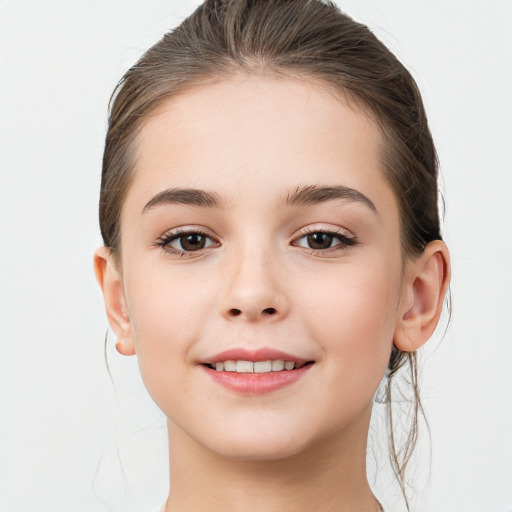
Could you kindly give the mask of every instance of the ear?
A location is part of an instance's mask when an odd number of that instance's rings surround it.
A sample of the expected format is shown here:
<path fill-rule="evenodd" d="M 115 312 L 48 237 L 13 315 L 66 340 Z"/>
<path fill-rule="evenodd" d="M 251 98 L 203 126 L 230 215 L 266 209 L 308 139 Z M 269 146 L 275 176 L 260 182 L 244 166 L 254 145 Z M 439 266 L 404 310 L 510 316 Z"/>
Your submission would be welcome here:
<path fill-rule="evenodd" d="M 105 307 L 109 323 L 117 338 L 116 348 L 118 352 L 124 355 L 134 355 L 135 351 L 130 320 L 125 298 L 121 273 L 117 269 L 112 253 L 107 247 L 101 247 L 94 253 L 94 268 L 97 280 L 103 292 Z"/>
<path fill-rule="evenodd" d="M 421 347 L 432 335 L 438 323 L 442 310 L 445 296 L 449 285 L 451 272 L 449 253 L 445 244 L 438 239 L 429 243 L 418 258 L 407 263 L 402 293 L 394 336 L 394 343 L 397 348 L 406 352 L 414 351 Z"/>

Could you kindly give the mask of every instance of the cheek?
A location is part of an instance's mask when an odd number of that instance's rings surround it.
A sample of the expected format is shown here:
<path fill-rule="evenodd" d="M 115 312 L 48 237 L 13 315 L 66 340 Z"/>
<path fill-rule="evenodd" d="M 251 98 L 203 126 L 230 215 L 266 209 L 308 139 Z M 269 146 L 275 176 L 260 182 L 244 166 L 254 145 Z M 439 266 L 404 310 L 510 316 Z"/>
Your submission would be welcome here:
<path fill-rule="evenodd" d="M 339 273 L 335 279 L 325 280 L 322 293 L 309 294 L 302 307 L 307 324 L 306 328 L 322 348 L 329 377 L 333 385 L 342 386 L 351 393 L 356 392 L 372 396 L 382 378 L 390 356 L 397 316 L 397 308 L 400 290 L 400 268 L 384 264 L 372 266 L 370 272 L 368 266 L 351 266 L 349 271 Z"/>
<path fill-rule="evenodd" d="M 177 272 L 171 272 L 167 265 L 137 265 L 137 269 L 127 269 L 126 275 L 131 276 L 125 283 L 125 288 L 134 344 L 142 377 L 150 394 L 154 397 L 158 392 L 158 382 L 171 386 L 176 383 L 183 389 L 184 362 L 187 361 L 189 350 L 201 337 L 207 322 L 207 313 L 213 311 L 212 299 L 215 295 L 208 292 L 204 286 Z"/>
<path fill-rule="evenodd" d="M 351 338 L 357 333 L 377 336 L 380 332 L 385 336 L 394 327 L 400 291 L 400 269 L 384 264 L 368 266 L 364 264 L 347 266 L 338 272 L 329 273 L 323 279 L 316 276 L 314 281 L 296 293 L 298 297 L 304 296 L 302 307 L 305 311 L 310 310 L 318 319 L 317 325 L 329 335 Z M 372 336 L 361 336 L 361 343 L 365 340 L 371 341 Z"/>
<path fill-rule="evenodd" d="M 126 275 L 131 276 L 125 282 L 125 290 L 131 322 L 139 348 L 144 349 L 145 342 L 158 343 L 163 336 L 168 344 L 179 343 L 180 340 L 187 341 L 200 326 L 204 318 L 201 312 L 211 306 L 212 295 L 208 290 L 208 284 L 201 278 L 202 274 L 184 271 L 177 271 L 172 266 L 152 261 L 134 260 L 132 267 L 127 269 Z"/>

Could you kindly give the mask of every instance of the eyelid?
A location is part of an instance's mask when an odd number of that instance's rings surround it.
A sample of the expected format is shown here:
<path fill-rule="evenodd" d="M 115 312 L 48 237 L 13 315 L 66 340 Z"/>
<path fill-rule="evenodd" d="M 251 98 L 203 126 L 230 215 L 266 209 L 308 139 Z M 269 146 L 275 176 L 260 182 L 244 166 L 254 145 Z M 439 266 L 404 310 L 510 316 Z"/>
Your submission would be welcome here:
<path fill-rule="evenodd" d="M 340 226 L 328 225 L 320 223 L 310 224 L 299 229 L 296 236 L 293 238 L 297 238 L 297 236 L 309 235 L 311 233 L 331 233 L 337 235 L 343 235 L 352 238 L 356 238 L 353 232 L 348 229 Z"/>
<path fill-rule="evenodd" d="M 354 234 L 348 229 L 340 226 L 328 226 L 320 224 L 310 224 L 300 229 L 294 239 L 298 238 L 305 235 L 321 232 L 336 235 L 344 236 L 348 238 L 356 238 Z"/>

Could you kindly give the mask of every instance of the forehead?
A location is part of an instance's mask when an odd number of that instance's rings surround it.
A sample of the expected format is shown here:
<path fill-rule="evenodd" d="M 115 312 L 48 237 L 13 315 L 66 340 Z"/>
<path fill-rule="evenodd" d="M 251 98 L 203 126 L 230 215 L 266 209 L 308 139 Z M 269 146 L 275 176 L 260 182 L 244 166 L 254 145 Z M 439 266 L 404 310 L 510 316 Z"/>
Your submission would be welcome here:
<path fill-rule="evenodd" d="M 136 140 L 135 175 L 125 203 L 142 209 L 147 200 L 165 188 L 184 187 L 214 190 L 231 201 L 268 198 L 274 194 L 276 201 L 282 191 L 298 185 L 320 184 L 325 186 L 340 185 L 353 188 L 373 197 L 384 194 L 384 200 L 394 200 L 381 169 L 381 133 L 376 123 L 366 114 L 342 95 L 335 95 L 319 85 L 297 78 L 276 79 L 254 75 L 238 75 L 211 84 L 195 88 L 166 101 L 144 122 Z"/>

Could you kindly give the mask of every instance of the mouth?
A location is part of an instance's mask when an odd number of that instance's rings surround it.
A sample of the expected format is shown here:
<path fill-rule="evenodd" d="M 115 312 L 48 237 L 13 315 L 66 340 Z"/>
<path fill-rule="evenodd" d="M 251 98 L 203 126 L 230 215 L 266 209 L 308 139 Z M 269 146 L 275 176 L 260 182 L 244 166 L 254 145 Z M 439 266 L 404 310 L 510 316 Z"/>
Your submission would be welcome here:
<path fill-rule="evenodd" d="M 238 360 L 227 360 L 208 363 L 202 363 L 201 366 L 212 381 L 239 395 L 263 395 L 280 390 L 302 380 L 314 364 L 314 361 L 299 362 L 287 360 L 271 360 L 257 361 L 236 359 Z"/>
<path fill-rule="evenodd" d="M 263 347 L 255 349 L 249 349 L 240 347 L 227 350 L 200 361 L 201 364 L 209 369 L 219 372 L 228 372 L 244 374 L 259 374 L 283 372 L 287 372 L 300 369 L 306 366 L 314 363 L 314 361 L 294 355 L 269 347 Z"/>
<path fill-rule="evenodd" d="M 228 360 L 208 363 L 203 363 L 204 366 L 218 372 L 228 372 L 250 374 L 259 374 L 281 372 L 287 372 L 303 368 L 308 365 L 312 365 L 315 361 L 304 361 L 300 362 L 292 361 L 287 361 L 283 359 L 272 359 L 260 361 L 242 360 L 226 359 Z"/>
<path fill-rule="evenodd" d="M 236 348 L 225 351 L 198 362 L 212 381 L 239 395 L 261 395 L 277 391 L 300 381 L 309 373 L 309 369 L 314 365 L 315 361 L 300 357 L 271 348 L 262 348 L 250 350 L 245 348 Z"/>

